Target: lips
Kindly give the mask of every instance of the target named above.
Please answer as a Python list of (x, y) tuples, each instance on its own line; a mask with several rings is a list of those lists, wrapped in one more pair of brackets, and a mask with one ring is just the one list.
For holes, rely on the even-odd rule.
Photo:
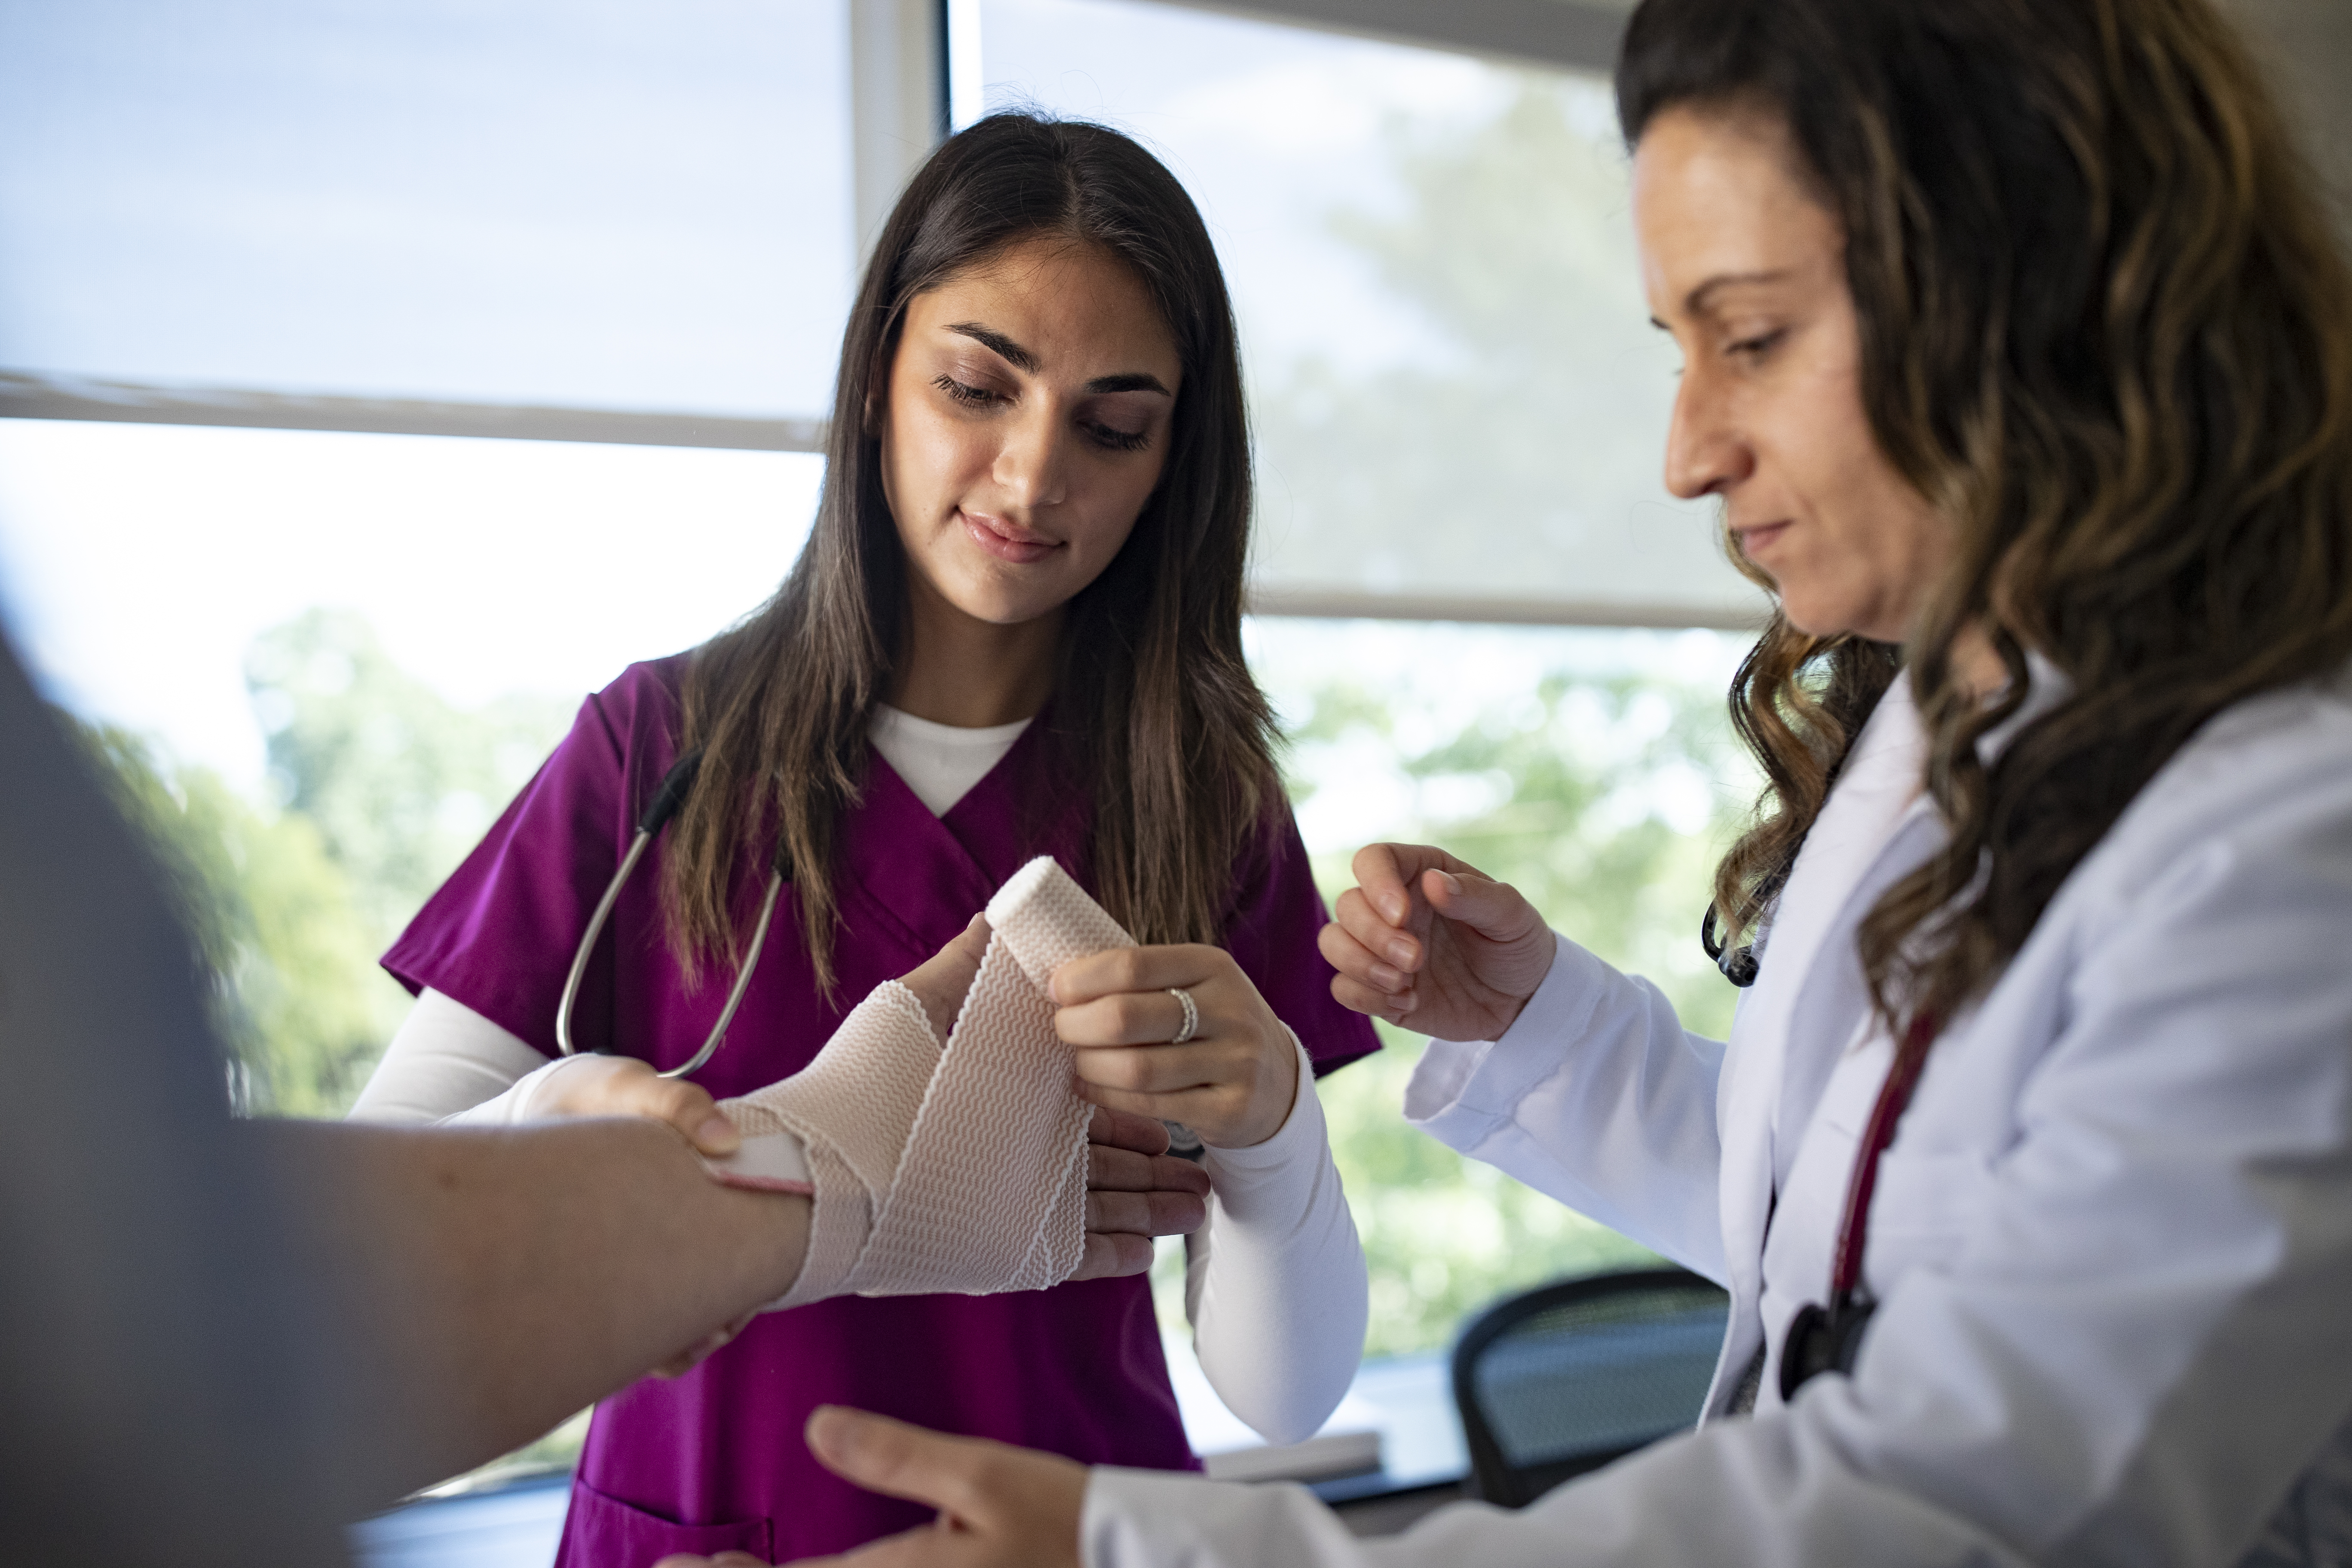
[(958, 509), (958, 516), (967, 534), (979, 548), (994, 558), (1016, 564), (1029, 564), (1041, 561), (1063, 546), (1062, 542), (1000, 518)]
[(1785, 534), (1790, 525), (1788, 520), (1735, 527), (1732, 531), (1738, 541), (1743, 553), (1751, 561), (1757, 560), (1760, 551), (1767, 549)]

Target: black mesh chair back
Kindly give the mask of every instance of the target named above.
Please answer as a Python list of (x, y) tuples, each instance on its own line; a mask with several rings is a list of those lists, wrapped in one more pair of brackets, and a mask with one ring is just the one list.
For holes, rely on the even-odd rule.
[(1453, 1352), (1452, 1377), (1472, 1465), (1471, 1494), (1505, 1506), (1521, 1507), (1558, 1484), (1696, 1423), (1720, 1349), (1729, 1303), (1724, 1290), (1688, 1270), (1668, 1268), (1567, 1279), (1535, 1289), (1491, 1306), (1465, 1329)]

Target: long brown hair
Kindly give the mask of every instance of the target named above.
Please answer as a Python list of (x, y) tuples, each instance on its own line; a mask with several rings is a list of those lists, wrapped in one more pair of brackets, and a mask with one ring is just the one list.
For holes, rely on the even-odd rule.
[[(2024, 942), (2058, 888), (2154, 773), (2216, 711), (2256, 694), (2333, 672), (2352, 658), (2352, 282), (2304, 163), (2242, 47), (2205, 0), (1647, 0), (1631, 21), (1616, 84), (1627, 141), (1675, 104), (1769, 112), (1786, 125), (1820, 196), (1843, 223), (1846, 275), (1861, 324), (1863, 398), (1881, 448), (1955, 526), (1954, 556), (1918, 614), (1903, 649), (1930, 744), (1927, 784), (1951, 829), (1948, 847), (1881, 899), (1858, 942), (1878, 1008), (1890, 1023), (1948, 1017), (1979, 995)], [(1803, 841), (1855, 729), (1893, 673), (1890, 650), (1842, 638), (1816, 646), (1777, 619), (1734, 688), (1734, 716), (1768, 770), (1769, 813), (1723, 860), (1717, 910), (1739, 926), (1758, 919)], [(1978, 742), (2026, 699), (2030, 647), (2068, 682), (2067, 695), (1982, 761)], [(1952, 647), (1973, 627), (1989, 632), (2011, 679), (1989, 705), (1955, 677)]]
[(1135, 142), (1101, 126), (1000, 113), (948, 140), (915, 175), (881, 234), (848, 320), (840, 362), (823, 491), (810, 540), (777, 595), (750, 620), (697, 649), (684, 686), (681, 749), (702, 749), (701, 774), (672, 832), (662, 888), (671, 939), (681, 958), (696, 963), (729, 953), (747, 872), (746, 845), (776, 837), (821, 984), (831, 989), (838, 908), (833, 856), (840, 815), (858, 799), (867, 766), (869, 720), (905, 650), (908, 571), (881, 483), (878, 410), (909, 300), (1033, 237), (1062, 237), (1109, 251), (1143, 280), (1176, 342), (1183, 373), (1161, 479), (1117, 557), (1068, 606), (1049, 712), (1057, 765), (1091, 783), (1090, 870), (1097, 897), (1142, 942), (1213, 941), (1244, 845), (1279, 797), (1270, 709), (1243, 660), (1241, 622), (1251, 500), (1248, 440), (1234, 317), (1213, 247), (1195, 207), (1171, 173)]

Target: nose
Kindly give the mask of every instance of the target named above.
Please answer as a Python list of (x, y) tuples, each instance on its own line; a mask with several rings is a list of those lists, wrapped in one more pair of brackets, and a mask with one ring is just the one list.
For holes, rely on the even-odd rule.
[(1013, 508), (1024, 513), (1058, 505), (1066, 499), (1067, 465), (1069, 460), (1067, 422), (1048, 400), (1039, 399), (1008, 421), (991, 476)]
[(1664, 480), (1667, 489), (1677, 498), (1690, 500), (1729, 490), (1753, 469), (1754, 455), (1728, 416), (1724, 386), (1702, 367), (1687, 368), (1677, 388), (1665, 452)]

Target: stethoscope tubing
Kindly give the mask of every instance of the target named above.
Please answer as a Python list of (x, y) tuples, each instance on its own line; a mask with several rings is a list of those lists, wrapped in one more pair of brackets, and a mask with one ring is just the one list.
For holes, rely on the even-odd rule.
[[(556, 1020), (556, 1036), (561, 1056), (578, 1055), (570, 1027), (579, 992), (597, 942), (620, 894), (651, 843), (677, 810), (699, 769), (700, 752), (689, 752), (674, 765), (642, 817), (634, 838), (594, 909), (577, 948), (561, 995)], [(657, 1073), (667, 1079), (688, 1077), (707, 1064), (717, 1052), (747, 992), (772, 923), (784, 879), (781, 866), (772, 868), (750, 943), (738, 962), (736, 975), (720, 1015), (699, 1049), (684, 1064)]]

